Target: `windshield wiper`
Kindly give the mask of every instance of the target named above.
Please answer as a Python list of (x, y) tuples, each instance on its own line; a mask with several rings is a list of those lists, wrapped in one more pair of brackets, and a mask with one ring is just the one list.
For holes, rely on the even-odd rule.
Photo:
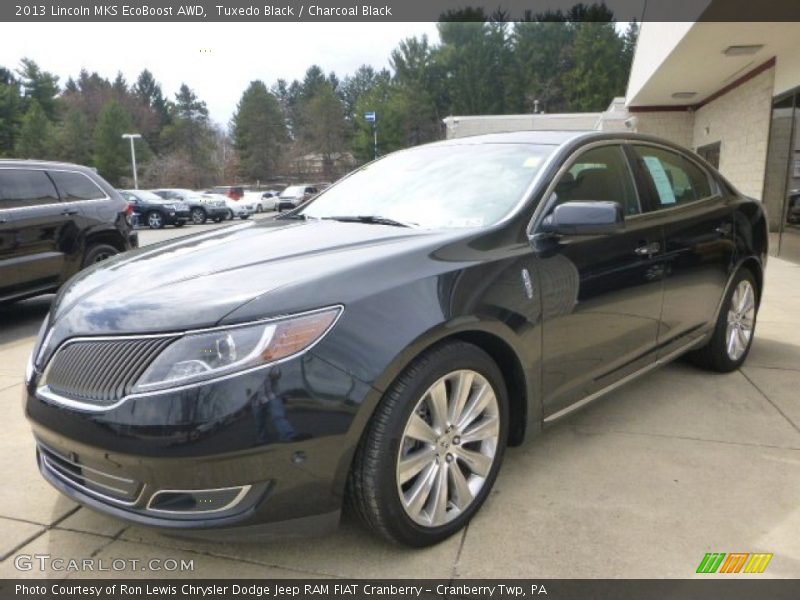
[(337, 216), (323, 217), (323, 219), (340, 221), (341, 222), (352, 222), (385, 225), (400, 227), (414, 227), (419, 225), (417, 223), (403, 222), (389, 218), (376, 215), (343, 215), (341, 216)]
[(283, 220), (317, 220), (317, 217), (310, 217), (302, 213), (290, 213), (286, 214), (282, 214), (275, 217), (276, 220), (280, 219)]

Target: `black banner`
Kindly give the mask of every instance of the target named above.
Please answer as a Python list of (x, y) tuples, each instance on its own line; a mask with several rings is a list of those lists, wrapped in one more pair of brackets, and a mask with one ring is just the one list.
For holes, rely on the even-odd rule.
[[(304, 0), (58, 0), (11, 0), (0, 3), (0, 21), (35, 22), (155, 22), (159, 21), (230, 22), (354, 22), (426, 22), (437, 21), (446, 12), (470, 7), (483, 9), (487, 15), (501, 10), (506, 20), (522, 19), (527, 11), (532, 14), (550, 10), (567, 10), (579, 0), (320, 0), (316, 2)], [(800, 2), (794, 0), (683, 0), (604, 0), (605, 4), (613, 11), (617, 21), (761, 21), (800, 21)], [(585, 5), (593, 2), (584, 0)]]
[(796, 600), (800, 595), (800, 580), (742, 579), (727, 579), (723, 576), (716, 575), (700, 580), (555, 580), (550, 579), (500, 580), (343, 580), (339, 579), (283, 580), (171, 580), (157, 581), (100, 579), (66, 580), (0, 580), (0, 600), (36, 599), (41, 600), (141, 600), (159, 598), (166, 600), (218, 600), (282, 598), (301, 600), (333, 599), (412, 600), (418, 598), (445, 598), (449, 600), (515, 600), (519, 598), (545, 598), (557, 600), (585, 600), (596, 599), (633, 600), (664, 599), (687, 600), (708, 600), (718, 598), (729, 600)]

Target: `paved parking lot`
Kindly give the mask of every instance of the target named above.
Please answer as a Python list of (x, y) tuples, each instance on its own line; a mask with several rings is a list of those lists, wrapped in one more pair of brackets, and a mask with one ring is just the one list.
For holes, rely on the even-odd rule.
[[(753, 350), (743, 370), (727, 375), (706, 374), (684, 363), (672, 364), (600, 399), (579, 413), (552, 426), (532, 442), (509, 451), (493, 494), (466, 531), (426, 551), (394, 547), (370, 536), (346, 517), (338, 533), (324, 538), (253, 543), (206, 543), (170, 538), (96, 514), (58, 495), (38, 474), (34, 460), (34, 444), (20, 407), (24, 365), (51, 297), (34, 299), (0, 310), (0, 403), (4, 409), (4, 434), (0, 440), (0, 468), (5, 480), (0, 492), (0, 577), (42, 577), (41, 571), (17, 571), (14, 557), (21, 554), (73, 558), (194, 560), (193, 576), (208, 578), (237, 577), (303, 577), (307, 576), (472, 578), (487, 577), (596, 578), (631, 577), (692, 577), (705, 552), (774, 552), (765, 576), (800, 578), (800, 267), (772, 258)], [(180, 230), (142, 231), (142, 244), (215, 226), (196, 226)], [(115, 577), (150, 577), (174, 574), (135, 571), (99, 573)], [(77, 573), (47, 570), (47, 577), (80, 577)]]

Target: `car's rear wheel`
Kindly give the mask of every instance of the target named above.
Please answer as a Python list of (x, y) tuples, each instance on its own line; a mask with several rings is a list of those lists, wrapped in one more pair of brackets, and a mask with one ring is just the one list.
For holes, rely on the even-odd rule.
[(485, 352), (470, 343), (454, 342), (437, 347), (418, 358), (404, 371), (384, 395), (358, 447), (348, 482), (348, 499), (358, 516), (374, 531), (388, 539), (413, 546), (425, 546), (439, 542), (461, 529), (482, 505), (495, 481), (506, 444), (508, 405), (505, 383), (496, 364)]
[(262, 213), (263, 211), (263, 209), (260, 203), (256, 207), (256, 212), (258, 213)]
[(91, 265), (105, 260), (119, 253), (118, 249), (108, 244), (93, 244), (88, 247), (84, 255), (82, 263), (82, 268), (85, 268)]
[(146, 220), (149, 228), (152, 229), (160, 229), (164, 227), (164, 219), (161, 213), (156, 211), (152, 211), (147, 214)]
[(705, 346), (691, 353), (690, 357), (694, 363), (704, 368), (721, 372), (730, 372), (740, 367), (748, 355), (753, 339), (759, 302), (759, 292), (755, 278), (749, 269), (743, 267), (735, 275), (728, 289), (712, 336)]
[(194, 207), (190, 213), (192, 222), (195, 224), (204, 224), (207, 219), (207, 213), (203, 209), (199, 207)]

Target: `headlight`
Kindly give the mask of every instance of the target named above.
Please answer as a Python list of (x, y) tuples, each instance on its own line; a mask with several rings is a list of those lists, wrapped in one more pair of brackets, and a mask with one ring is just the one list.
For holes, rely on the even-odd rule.
[(47, 327), (50, 317), (49, 312), (45, 317), (39, 329), (33, 349), (26, 367), (25, 382), (27, 383), (32, 379), (35, 367), (41, 360), (41, 355), (45, 349), (47, 344), (46, 337), (49, 337), (52, 333), (52, 329), (48, 330)]
[(198, 382), (265, 365), (296, 354), (306, 350), (323, 337), (336, 321), (342, 309), (335, 307), (284, 319), (187, 334), (172, 343), (150, 364), (132, 389), (132, 393), (145, 392)]

